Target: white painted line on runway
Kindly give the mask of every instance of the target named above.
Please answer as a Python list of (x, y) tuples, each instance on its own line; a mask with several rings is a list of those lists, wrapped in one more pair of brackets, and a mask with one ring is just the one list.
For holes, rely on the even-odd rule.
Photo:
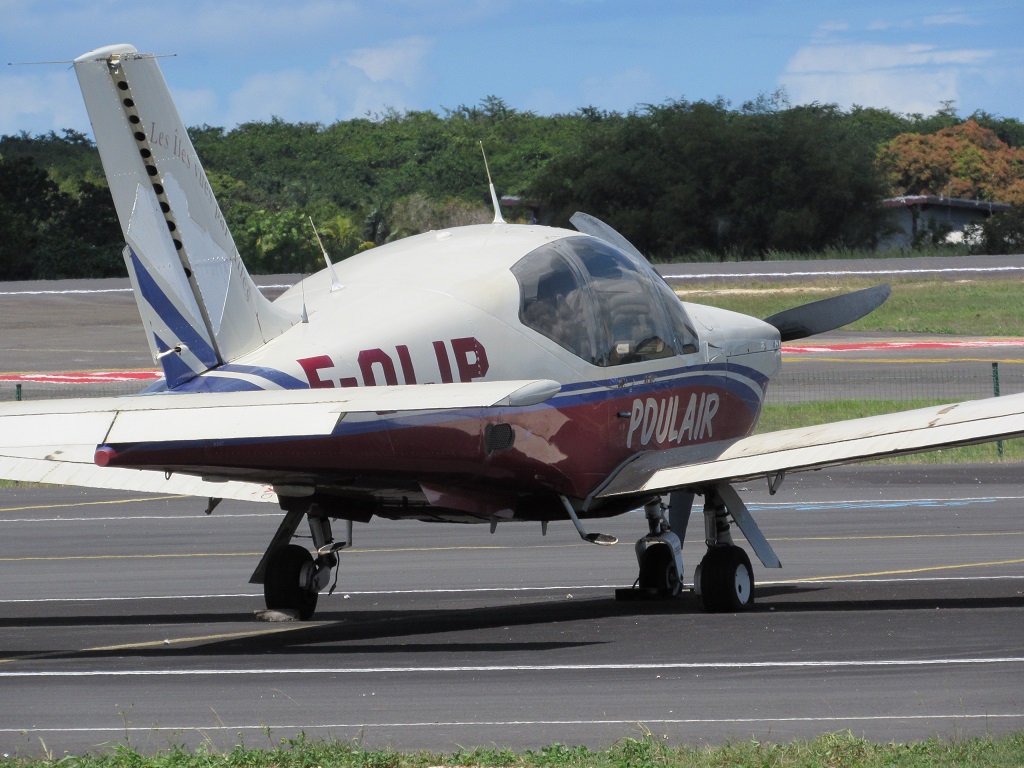
[(215, 521), (230, 520), (236, 520), (240, 518), (253, 518), (266, 517), (281, 518), (283, 514), (279, 511), (264, 513), (226, 513), (200, 517), (197, 515), (186, 512), (174, 515), (141, 515), (90, 517), (64, 517), (60, 516), (47, 518), (38, 517), (34, 518), (8, 518), (0, 517), (0, 524), (7, 523), (28, 523), (51, 522), (55, 523), (84, 522), (112, 522), (168, 520), (193, 522), (198, 519)]
[(99, 294), (122, 293), (131, 293), (133, 288), (88, 289), (40, 290), (28, 290), (6, 291), (0, 292), (0, 296), (16, 296), (23, 295), (28, 296), (51, 295), (78, 295)]
[(857, 499), (814, 502), (788, 501), (770, 501), (747, 504), (751, 510), (766, 511), (818, 511), (824, 509), (847, 509), (851, 508), (927, 507), (961, 506), (973, 503), (993, 503), (999, 501), (1015, 501), (1024, 500), (1024, 495), (1001, 496), (910, 499)]
[[(87, 289), (64, 289), (60, 290), (50, 289), (44, 290), (40, 289), (32, 290), (0, 291), (0, 296), (30, 296), (53, 295), (79, 295), (125, 293), (132, 293), (132, 287), (112, 288), (103, 289), (99, 288)], [(292, 288), (291, 284), (256, 285), (259, 290), (286, 289)]]
[(217, 599), (242, 598), (263, 598), (263, 592), (253, 593), (191, 595), (163, 595), (129, 596), (83, 597), (78, 598), (68, 597), (46, 598), (9, 599), (0, 599), (0, 604), (69, 603), (114, 602), (137, 601), (172, 600)]
[(0, 678), (84, 678), (107, 677), (188, 677), (316, 675), (448, 674), (473, 674), (519, 672), (580, 672), (641, 671), (662, 672), (668, 670), (750, 670), (783, 669), (863, 669), (905, 667), (932, 667), (1024, 664), (1024, 656), (983, 658), (846, 660), (678, 662), (646, 663), (515, 665), (336, 667), (225, 669), (172, 669), (0, 671)]
[(769, 272), (742, 272), (675, 274), (663, 275), (664, 279), (686, 280), (719, 278), (740, 279), (771, 277), (862, 276), (909, 275), (1002, 272), (1010, 273), (1024, 271), (1024, 266), (998, 266), (994, 267), (964, 267), (942, 268), (853, 270), (837, 270)]
[(527, 726), (646, 725), (737, 725), (787, 723), (823, 723), (929, 721), (950, 720), (954, 721), (1024, 719), (1024, 712), (1012, 713), (973, 713), (959, 712), (954, 714), (891, 715), (847, 715), (744, 718), (676, 718), (632, 716), (615, 719), (502, 720), (398, 722), (352, 722), (311, 724), (307, 722), (299, 724), (236, 724), (155, 726), (107, 726), (67, 727), (55, 726), (1, 727), (0, 733), (78, 733), (101, 732), (156, 734), (162, 732), (177, 733), (181, 732), (240, 731), (276, 732), (292, 730), (308, 732), (315, 729), (376, 728), (426, 728), (500, 726), (515, 727)]
[[(954, 506), (960, 507), (974, 503), (992, 503), (1002, 501), (1024, 501), (1024, 494), (999, 496), (913, 499), (856, 499), (815, 502), (785, 501), (767, 501), (747, 504), (750, 510), (759, 512), (780, 511), (811, 512), (834, 509), (846, 509), (908, 507), (936, 508)], [(0, 508), (0, 523), (71, 522), (113, 522), (158, 520), (193, 521), (198, 516), (190, 516), (186, 513), (170, 515), (114, 515), (98, 517), (66, 517), (62, 516), (23, 518), (4, 518), (2, 512), (29, 509), (50, 509), (58, 507), (98, 505), (129, 503), (141, 503), (190, 498), (179, 496), (163, 497), (105, 501), (55, 505), (38, 505), (23, 507)], [(280, 517), (281, 511), (268, 512), (228, 512), (211, 515), (210, 520)], [(642, 510), (631, 510), (630, 513), (642, 514)]]

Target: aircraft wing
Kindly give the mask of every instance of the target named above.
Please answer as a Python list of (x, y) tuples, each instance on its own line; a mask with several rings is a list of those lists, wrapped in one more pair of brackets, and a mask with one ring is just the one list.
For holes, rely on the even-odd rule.
[(104, 488), (276, 502), (276, 495), (265, 485), (242, 482), (215, 482), (178, 474), (167, 477), (161, 472), (97, 466), (95, 460), (97, 447), (105, 443), (168, 442), (178, 440), (293, 437), (329, 435), (346, 414), (530, 405), (542, 402), (560, 390), (557, 382), (541, 380), (350, 388), (190, 394), (157, 394), (133, 397), (75, 399), (8, 403), (0, 405), (0, 479)]
[(937, 406), (883, 415), (760, 434), (734, 440), (641, 453), (619, 468), (593, 495), (599, 498), (660, 494), (679, 489), (698, 489), (715, 484), (764, 476), (773, 481), (781, 473), (808, 470), (947, 447), (980, 443), (1024, 435), (1024, 393)]

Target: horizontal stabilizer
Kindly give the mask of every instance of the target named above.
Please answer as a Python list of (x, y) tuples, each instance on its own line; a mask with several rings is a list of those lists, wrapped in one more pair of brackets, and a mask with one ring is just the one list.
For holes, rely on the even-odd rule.
[(37, 459), (0, 456), (0, 478), (17, 481), (129, 491), (273, 503), (278, 503), (277, 495), (271, 487), (259, 484), (234, 481), (210, 482), (197, 477), (179, 474), (168, 477), (162, 472), (117, 468), (104, 468), (93, 464), (94, 446), (77, 446), (63, 445), (53, 447), (52, 457)]
[(783, 342), (804, 338), (837, 329), (856, 321), (878, 308), (891, 294), (889, 285), (884, 284), (873, 287), (809, 303), (774, 314), (764, 319), (766, 323), (775, 327), (779, 330)]
[(259, 484), (202, 483), (195, 477), (180, 485), (165, 480), (163, 473), (97, 466), (103, 455), (98, 446), (239, 439), (252, 440), (330, 435), (344, 416), (350, 413), (400, 412), (537, 405), (560, 391), (554, 381), (539, 380), (348, 388), (189, 394), (160, 394), (123, 398), (90, 398), (7, 403), (0, 405), (0, 477), (5, 479), (235, 498), (261, 497), (267, 490)]

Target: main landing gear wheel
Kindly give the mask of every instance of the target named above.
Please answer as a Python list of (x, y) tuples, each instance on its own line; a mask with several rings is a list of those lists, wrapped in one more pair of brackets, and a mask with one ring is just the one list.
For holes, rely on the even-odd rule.
[(729, 545), (710, 548), (700, 564), (696, 576), (702, 606), (708, 613), (737, 612), (749, 609), (754, 604), (754, 578), (750, 562), (744, 550), (737, 546)]
[(659, 597), (668, 598), (677, 596), (681, 590), (682, 584), (671, 549), (665, 545), (651, 546), (645, 551), (641, 561), (638, 585), (639, 589)]
[(264, 581), (264, 595), (267, 608), (273, 610), (296, 611), (300, 620), (308, 620), (314, 615), (318, 599), (318, 592), (309, 587), (315, 567), (311, 554), (303, 547), (292, 544), (275, 549), (268, 561)]

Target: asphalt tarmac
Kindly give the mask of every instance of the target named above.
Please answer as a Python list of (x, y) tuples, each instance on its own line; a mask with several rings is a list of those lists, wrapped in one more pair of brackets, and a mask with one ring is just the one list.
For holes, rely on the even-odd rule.
[[(336, 592), (323, 596), (312, 623), (267, 623), (255, 620), (263, 598), (247, 581), (278, 520), (275, 508), (227, 502), (206, 518), (197, 499), (152, 499), (79, 489), (4, 489), (0, 498), (0, 753), (39, 755), (42, 743), (57, 756), (127, 743), (145, 751), (204, 742), (226, 751), (240, 741), (253, 747), (300, 735), (358, 740), (367, 746), (450, 751), (473, 745), (534, 748), (555, 742), (600, 747), (649, 732), (698, 745), (741, 739), (784, 741), (847, 729), (877, 741), (1000, 734), (1024, 728), (1024, 495), (1018, 466), (856, 467), (791, 476), (774, 498), (759, 481), (740, 490), (784, 563), (782, 572), (754, 567), (759, 584), (754, 611), (737, 615), (704, 615), (690, 592), (671, 602), (620, 602), (612, 595), (636, 576), (631, 544), (646, 528), (639, 512), (600, 522), (600, 530), (621, 537), (610, 549), (581, 543), (569, 523), (551, 525), (545, 538), (537, 525), (453, 526), (378, 521), (356, 526), (356, 549), (343, 553)], [(686, 580), (702, 554), (702, 541), (684, 546)]]

